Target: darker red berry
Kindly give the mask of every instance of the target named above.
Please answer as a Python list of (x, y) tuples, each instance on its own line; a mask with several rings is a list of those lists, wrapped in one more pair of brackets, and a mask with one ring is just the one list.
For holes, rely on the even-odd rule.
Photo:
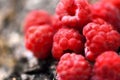
[(110, 3), (115, 6), (115, 7), (119, 9), (120, 12), (120, 0), (101, 0), (105, 3)]
[(61, 28), (63, 27), (62, 24), (62, 23), (59, 19), (58, 14), (57, 16), (56, 14), (52, 16), (52, 25), (54, 29), (55, 33), (56, 32)]
[(55, 33), (53, 40), (53, 44), (52, 53), (54, 58), (59, 59), (65, 52), (69, 52), (82, 53), (83, 51), (84, 45), (83, 41), (83, 37), (80, 33), (79, 35), (79, 32), (73, 29), (65, 28), (61, 28), (61, 30), (60, 28), (56, 34)]
[(103, 53), (99, 56), (98, 57), (96, 60), (93, 70), (93, 75), (91, 80), (120, 80), (120, 58), (117, 54), (116, 52), (111, 51), (107, 51)]
[(51, 17), (49, 13), (43, 10), (34, 10), (30, 12), (29, 12), (26, 17), (24, 23), (24, 32), (26, 32), (27, 31), (29, 27), (33, 26), (37, 27), (41, 25), (48, 24), (52, 23), (51, 22)]
[(85, 59), (82, 55), (78, 55), (74, 53), (70, 54), (71, 53), (67, 53), (63, 55), (60, 60), (57, 66), (56, 73), (57, 71), (57, 80), (89, 80), (91, 75), (91, 70), (92, 72), (91, 68), (92, 69), (90, 64)]
[(120, 46), (120, 35), (117, 31), (112, 28), (112, 26), (104, 22), (100, 21), (100, 23), (98, 22), (94, 22), (88, 23), (85, 27), (84, 26), (83, 33), (86, 38), (85, 49), (85, 55), (89, 60), (94, 61), (96, 57), (102, 53), (103, 52), (109, 50), (118, 51), (118, 49)]
[(97, 18), (101, 18), (105, 20), (107, 22), (113, 25), (113, 28), (117, 30), (119, 33), (120, 31), (120, 11), (118, 10), (119, 9), (114, 6), (108, 3), (105, 3), (101, 1), (101, 2), (96, 3), (93, 5), (91, 11), (92, 9), (92, 17), (93, 19)]
[(53, 40), (53, 28), (51, 26), (47, 25), (40, 25), (42, 26), (37, 27), (39, 26), (36, 27), (32, 26), (34, 27), (30, 27), (25, 35), (25, 45), (27, 49), (31, 50), (34, 54), (34, 56), (38, 57), (36, 58), (45, 59), (51, 52), (51, 51)]

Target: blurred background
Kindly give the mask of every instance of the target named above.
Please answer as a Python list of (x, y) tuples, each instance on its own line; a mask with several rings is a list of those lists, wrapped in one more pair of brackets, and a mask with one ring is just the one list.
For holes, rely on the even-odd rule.
[[(58, 3), (58, 0), (0, 0), (0, 80), (22, 80), (20, 79), (13, 78), (18, 74), (18, 76), (22, 76), (18, 73), (21, 72), (23, 67), (26, 65), (26, 59), (32, 61), (33, 59), (33, 64), (35, 64), (34, 60), (35, 61), (36, 61), (34, 57), (32, 56), (30, 52), (25, 49), (24, 44), (24, 39), (23, 28), (24, 18), (29, 11), (37, 9), (42, 9), (46, 10), (50, 13), (53, 14), (57, 3)], [(13, 77), (9, 77), (12, 76), (13, 74)], [(25, 80), (24, 78), (23, 80)], [(27, 80), (29, 80), (28, 78)]]

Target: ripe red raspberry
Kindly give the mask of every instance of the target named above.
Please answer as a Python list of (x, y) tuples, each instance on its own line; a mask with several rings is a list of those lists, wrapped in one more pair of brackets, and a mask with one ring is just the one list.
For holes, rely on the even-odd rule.
[(98, 57), (96, 60), (93, 70), (93, 75), (91, 80), (120, 80), (120, 56), (118, 56), (116, 52), (111, 51), (107, 51), (103, 53), (99, 56)]
[(34, 54), (34, 56), (38, 57), (36, 58), (44, 59), (50, 54), (52, 46), (53, 40), (53, 28), (51, 26), (47, 25), (42, 25), (38, 27), (34, 27), (34, 26), (29, 28), (25, 36), (25, 45), (27, 49), (31, 50)]
[(60, 20), (62, 21), (63, 25), (74, 28), (79, 29), (81, 32), (81, 30), (83, 26), (84, 25), (89, 22), (91, 17), (90, 14), (91, 13), (89, 4), (88, 4), (87, 0), (60, 0), (60, 1), (57, 6), (56, 8), (56, 12), (59, 17)]
[(34, 26), (38, 27), (40, 25), (46, 24), (50, 24), (51, 20), (51, 17), (49, 13), (43, 10), (34, 10), (29, 13), (27, 15), (24, 21), (24, 32), (26, 32), (27, 31), (29, 27)]
[(85, 59), (82, 55), (78, 55), (74, 53), (70, 54), (71, 53), (67, 53), (63, 55), (60, 60), (57, 66), (56, 73), (57, 71), (57, 80), (89, 80), (89, 79), (91, 75), (92, 67), (91, 66)]
[(84, 45), (83, 41), (83, 37), (80, 33), (79, 35), (79, 32), (75, 31), (77, 30), (66, 28), (62, 28), (58, 30), (58, 31), (54, 36), (53, 40), (53, 44), (52, 53), (54, 58), (59, 59), (60, 59), (60, 58), (64, 53), (69, 52), (82, 53), (83, 51)]
[(120, 0), (101, 0), (105, 2), (103, 3), (111, 3), (112, 4), (120, 10)]
[(85, 49), (85, 55), (89, 60), (94, 61), (97, 56), (103, 52), (109, 50), (118, 51), (118, 49), (120, 46), (120, 35), (117, 31), (113, 29), (111, 25), (104, 22), (103, 21), (103, 25), (101, 21), (99, 25), (99, 22), (92, 22), (90, 23), (89, 23), (85, 26), (83, 30), (83, 34), (86, 38)]
[(59, 30), (59, 29), (63, 27), (62, 24), (63, 23), (59, 20), (58, 15), (54, 14), (52, 17), (52, 25), (54, 29), (55, 32)]
[(113, 25), (114, 29), (116, 29), (119, 33), (120, 31), (120, 11), (118, 10), (119, 9), (114, 6), (108, 3), (105, 3), (101, 1), (102, 2), (99, 2), (93, 5), (91, 11), (92, 9), (92, 15), (93, 19), (97, 18), (101, 18), (104, 19), (104, 20), (112, 25)]

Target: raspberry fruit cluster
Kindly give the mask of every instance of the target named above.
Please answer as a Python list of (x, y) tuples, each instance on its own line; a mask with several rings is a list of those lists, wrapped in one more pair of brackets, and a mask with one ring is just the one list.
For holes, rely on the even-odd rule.
[(42, 10), (36, 10), (29, 12), (24, 21), (25, 46), (28, 50), (32, 51), (33, 55), (37, 58), (44, 60), (50, 56), (51, 54), (53, 59), (54, 58), (56, 59), (55, 60), (59, 61), (57, 66), (56, 67), (56, 72), (57, 74), (56, 79), (59, 80), (120, 80), (120, 55), (119, 57), (120, 49), (120, 0), (100, 0), (95, 3), (91, 4), (88, 0), (60, 0), (57, 6), (56, 5), (56, 10), (54, 15), (50, 14), (46, 11)]

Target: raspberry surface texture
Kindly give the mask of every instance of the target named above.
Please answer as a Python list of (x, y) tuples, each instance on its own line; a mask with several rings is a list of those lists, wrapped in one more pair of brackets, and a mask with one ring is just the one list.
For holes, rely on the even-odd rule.
[(118, 56), (116, 52), (110, 51), (108, 51), (103, 53), (99, 56), (98, 57), (96, 60), (95, 64), (93, 68), (93, 75), (91, 80), (120, 80), (120, 56)]
[(114, 30), (110, 24), (103, 22), (99, 20), (98, 19), (98, 23), (96, 19), (96, 22), (93, 22), (89, 23), (84, 27), (83, 32), (84, 36), (86, 37), (85, 50), (85, 55), (89, 60), (94, 61), (98, 55), (105, 51), (109, 50), (118, 51), (118, 49), (120, 46), (120, 34), (115, 30)]
[(102, 2), (103, 1), (99, 2), (98, 2), (92, 5), (91, 12), (92, 10), (92, 17), (93, 19), (97, 18), (101, 18), (104, 19), (104, 20), (114, 26), (112, 27), (117, 30), (119, 33), (120, 31), (120, 13), (119, 9), (112, 5), (113, 4)]
[(120, 0), (101, 0), (105, 2), (103, 3), (111, 3), (112, 4), (119, 9), (120, 12)]
[(28, 29), (28, 28), (32, 26), (37, 27), (40, 25), (46, 24), (50, 24), (51, 22), (51, 18), (50, 14), (46, 11), (42, 10), (34, 10), (30, 12), (29, 12), (25, 18), (24, 23), (24, 31), (25, 33)]
[(54, 14), (52, 17), (52, 25), (54, 29), (55, 33), (56, 32), (61, 28), (63, 27), (62, 23), (59, 19), (58, 15)]
[(88, 23), (90, 21), (91, 17), (90, 13), (91, 13), (90, 7), (87, 1), (88, 0), (60, 0), (60, 1), (57, 6), (56, 9), (56, 13), (59, 17), (59, 18), (63, 24), (63, 25), (77, 29), (79, 29), (81, 32), (81, 30), (83, 26), (84, 25)]
[(34, 26), (29, 28), (25, 36), (25, 44), (26, 48), (32, 51), (35, 57), (42, 59), (45, 59), (51, 52), (52, 45), (53, 41), (53, 28), (51, 26), (47, 25), (42, 25), (38, 27), (34, 27)]
[(69, 54), (71, 53), (67, 53), (63, 55), (60, 60), (57, 66), (57, 70), (56, 68), (57, 74), (57, 80), (89, 80), (91, 75), (92, 67), (91, 66), (85, 59), (82, 55), (80, 55), (73, 53)]
[(63, 28), (59, 29), (57, 33), (54, 35), (53, 42), (52, 53), (54, 58), (59, 59), (60, 59), (60, 58), (64, 53), (69, 52), (82, 53), (83, 52), (84, 44), (84, 39), (82, 35), (80, 34), (79, 33), (79, 32), (73, 29), (66, 28)]

